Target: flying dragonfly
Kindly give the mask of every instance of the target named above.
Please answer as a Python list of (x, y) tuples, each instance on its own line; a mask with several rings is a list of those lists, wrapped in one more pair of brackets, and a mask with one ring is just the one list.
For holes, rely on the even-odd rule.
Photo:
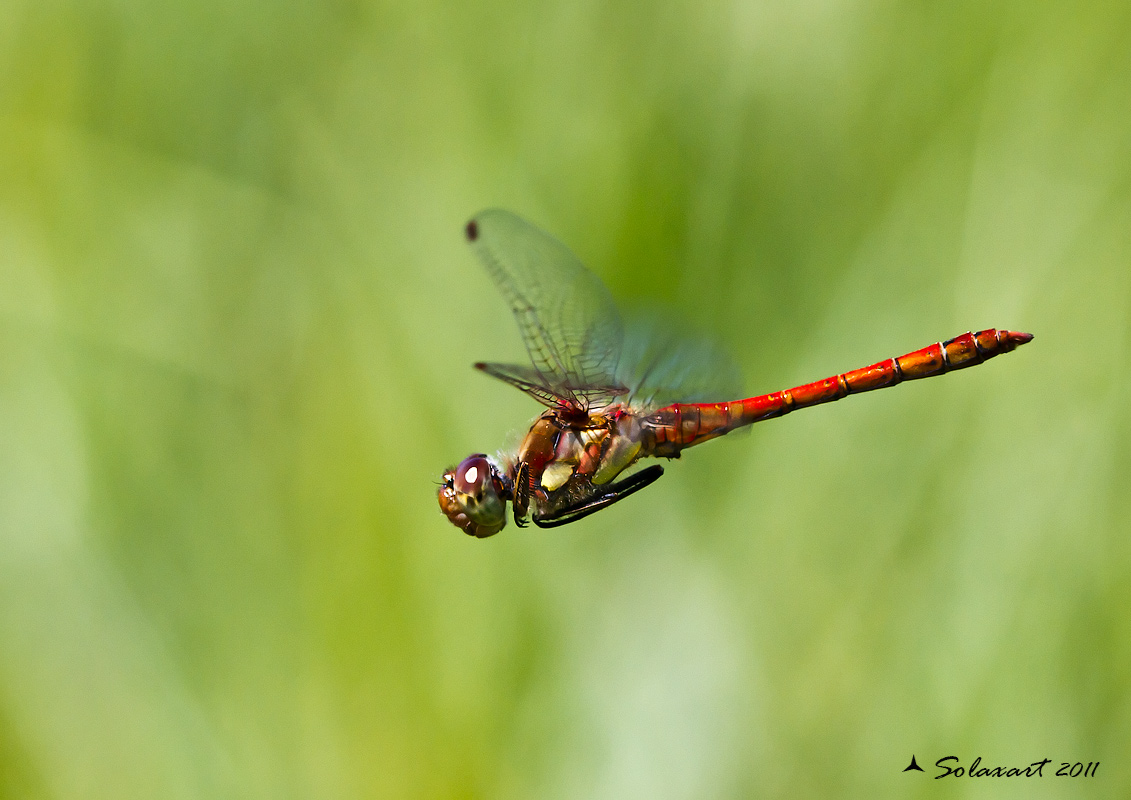
[[(655, 403), (656, 391), (641, 391), (649, 370), (626, 370), (621, 362), (626, 339), (620, 316), (607, 288), (560, 241), (509, 211), (495, 209), (482, 212), (465, 225), (466, 238), (508, 304), (516, 320), (529, 357), (529, 364), (476, 363), (474, 367), (523, 391), (548, 408), (533, 423), (515, 453), (493, 458), (475, 453), (444, 473), (438, 494), (440, 508), (452, 523), (471, 536), (483, 538), (497, 534), (506, 524), (508, 503), (517, 526), (557, 527), (583, 518), (650, 486), (664, 473), (656, 463), (629, 474), (628, 470), (644, 458), (678, 458), (683, 450), (754, 423), (855, 394), (973, 366), (1031, 341), (1032, 334), (993, 329), (967, 333), (876, 364), (778, 392), (731, 401)], [(678, 397), (681, 386), (668, 387)]]

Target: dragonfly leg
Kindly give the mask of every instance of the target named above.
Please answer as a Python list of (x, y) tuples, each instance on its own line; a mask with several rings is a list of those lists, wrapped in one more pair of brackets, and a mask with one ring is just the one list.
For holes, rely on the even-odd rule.
[(610, 486), (598, 496), (587, 499), (579, 503), (556, 510), (550, 515), (533, 517), (534, 523), (543, 528), (558, 527), (581, 519), (615, 503), (648, 486), (663, 474), (663, 468), (658, 465), (653, 465), (625, 479)]
[(512, 503), (513, 509), (513, 516), (516, 526), (521, 528), (527, 526), (526, 515), (529, 509), (530, 492), (529, 467), (528, 462), (523, 462), (519, 465), (514, 482), (514, 494)]

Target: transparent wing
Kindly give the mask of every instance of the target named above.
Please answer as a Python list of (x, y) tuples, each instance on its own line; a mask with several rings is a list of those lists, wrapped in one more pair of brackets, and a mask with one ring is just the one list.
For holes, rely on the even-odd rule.
[(481, 362), (474, 364), (475, 368), (512, 386), (528, 394), (543, 404), (551, 408), (561, 406), (562, 394), (566, 389), (588, 396), (596, 396), (599, 389), (611, 397), (628, 393), (628, 388), (619, 385), (602, 387), (596, 386), (577, 387), (561, 386), (552, 389), (544, 385), (542, 376), (533, 367), (521, 365)]
[(614, 302), (601, 281), (587, 270), (571, 251), (553, 237), (510, 212), (494, 209), (482, 212), (467, 224), (468, 239), (513, 312), (530, 358), (533, 372), (507, 365), (493, 365), (483, 370), (522, 389), (549, 406), (562, 405), (583, 410), (608, 404), (626, 391), (616, 379), (623, 338), (622, 324)]
[(544, 378), (531, 367), (519, 365), (480, 362), (475, 364), (475, 368), (509, 384), (530, 395), (540, 402), (549, 407), (556, 407), (559, 403), (558, 395), (544, 385)]
[(675, 313), (654, 313), (631, 318), (627, 326), (618, 377), (620, 382), (630, 388), (629, 403), (642, 409), (657, 408), (676, 402), (717, 402), (734, 400), (744, 396), (741, 372), (726, 348), (710, 336), (676, 333), (669, 321), (678, 317)]

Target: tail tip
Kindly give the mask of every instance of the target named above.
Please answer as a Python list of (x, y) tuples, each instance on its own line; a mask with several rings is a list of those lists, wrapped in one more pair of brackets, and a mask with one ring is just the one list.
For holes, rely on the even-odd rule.
[(1023, 332), (1007, 331), (1005, 333), (1007, 340), (1011, 342), (1015, 347), (1026, 344), (1034, 338), (1032, 334)]

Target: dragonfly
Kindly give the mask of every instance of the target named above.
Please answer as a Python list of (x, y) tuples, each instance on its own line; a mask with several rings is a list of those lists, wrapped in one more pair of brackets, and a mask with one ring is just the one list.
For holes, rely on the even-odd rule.
[[(994, 329), (969, 332), (909, 353), (808, 384), (745, 399), (660, 404), (654, 399), (661, 393), (646, 388), (656, 362), (631, 370), (622, 363), (626, 331), (608, 289), (568, 248), (552, 236), (508, 210), (492, 209), (478, 214), (465, 225), (466, 238), (514, 315), (529, 358), (527, 364), (476, 363), (475, 368), (520, 390), (545, 406), (514, 452), (492, 457), (477, 452), (444, 472), (438, 493), (439, 506), (450, 522), (470, 536), (486, 539), (506, 527), (508, 502), (515, 525), (551, 528), (575, 522), (626, 498), (654, 483), (665, 472), (658, 463), (633, 471), (643, 458), (679, 458), (683, 450), (761, 421), (856, 394), (974, 366), (1031, 341), (1032, 334)], [(681, 386), (664, 387), (678, 397)]]

